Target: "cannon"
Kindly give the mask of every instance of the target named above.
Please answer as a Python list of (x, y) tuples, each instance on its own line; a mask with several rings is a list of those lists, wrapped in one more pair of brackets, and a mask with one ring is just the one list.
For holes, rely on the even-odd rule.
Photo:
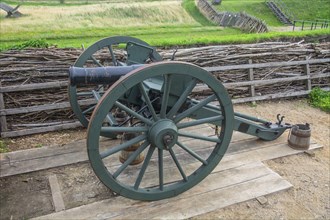
[[(206, 70), (193, 64), (175, 61), (163, 61), (154, 48), (135, 38), (118, 36), (104, 39), (94, 44), (83, 52), (69, 71), (70, 84), (69, 89), (70, 104), (77, 117), (84, 126), (88, 125), (87, 138), (87, 148), (89, 160), (95, 173), (102, 183), (116, 193), (125, 197), (138, 200), (159, 200), (175, 196), (191, 188), (200, 182), (214, 170), (223, 157), (230, 143), (233, 131), (236, 131), (254, 136), (266, 141), (270, 141), (279, 137), (291, 125), (283, 123), (283, 118), (279, 114), (275, 123), (233, 111), (233, 106), (230, 98), (224, 86)], [(125, 58), (119, 61), (112, 47), (118, 44), (125, 44), (120, 49), (124, 50), (123, 54)], [(207, 87), (207, 92), (202, 96), (197, 92), (201, 86)], [(108, 66), (99, 60), (108, 55)], [(105, 50), (98, 56), (95, 51)]]

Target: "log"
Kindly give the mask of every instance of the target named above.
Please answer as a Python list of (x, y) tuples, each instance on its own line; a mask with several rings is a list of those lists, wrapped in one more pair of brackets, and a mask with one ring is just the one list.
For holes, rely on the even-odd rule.
[(50, 126), (39, 128), (26, 129), (22, 130), (14, 131), (1, 132), (1, 137), (4, 138), (8, 138), (21, 136), (34, 134), (51, 132), (52, 131), (62, 130), (69, 129), (77, 128), (82, 126), (80, 122), (73, 122), (71, 123), (67, 123), (59, 125)]

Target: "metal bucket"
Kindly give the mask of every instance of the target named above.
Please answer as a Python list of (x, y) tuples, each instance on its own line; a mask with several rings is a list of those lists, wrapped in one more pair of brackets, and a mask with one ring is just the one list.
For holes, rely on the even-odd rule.
[(306, 124), (299, 124), (292, 126), (291, 130), (289, 134), (288, 141), (290, 147), (294, 149), (301, 150), (306, 150), (309, 148), (310, 144), (311, 131), (310, 126), (307, 122)]

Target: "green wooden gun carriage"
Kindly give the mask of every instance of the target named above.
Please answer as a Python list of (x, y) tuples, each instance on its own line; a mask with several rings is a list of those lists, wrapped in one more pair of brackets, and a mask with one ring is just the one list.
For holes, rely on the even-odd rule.
[[(243, 133), (255, 136), (266, 141), (271, 141), (279, 137), (290, 125), (282, 123), (283, 117), (278, 119), (276, 123), (235, 112), (230, 98), (223, 85), (204, 69), (192, 64), (174, 61), (163, 62), (160, 55), (146, 43), (138, 39), (130, 37), (118, 36), (104, 39), (97, 42), (85, 50), (69, 70), (70, 78), (69, 95), (72, 108), (79, 121), (88, 128), (87, 140), (88, 156), (93, 169), (100, 180), (113, 191), (128, 198), (140, 200), (158, 200), (175, 196), (191, 188), (205, 178), (218, 164), (226, 152), (234, 130)], [(201, 85), (207, 88), (207, 93), (202, 98), (196, 92)]]

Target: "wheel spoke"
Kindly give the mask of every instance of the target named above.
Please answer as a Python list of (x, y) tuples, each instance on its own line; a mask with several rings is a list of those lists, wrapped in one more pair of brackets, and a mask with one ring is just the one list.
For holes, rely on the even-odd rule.
[(171, 155), (171, 156), (175, 163), (180, 173), (184, 180), (184, 181), (188, 181), (188, 180), (179, 162), (176, 157), (174, 152), (173, 151), (171, 147), (169, 150), (169, 151)]
[(130, 133), (141, 132), (147, 132), (148, 130), (148, 128), (146, 127), (102, 127), (101, 130), (101, 135), (103, 135), (111, 133), (119, 133), (126, 132)]
[(124, 170), (127, 166), (133, 162), (140, 153), (148, 147), (150, 143), (147, 141), (146, 141), (136, 150), (135, 150), (133, 154), (129, 156), (129, 157), (118, 169), (112, 176), (115, 178), (117, 178)]
[(179, 98), (178, 100), (172, 108), (167, 115), (167, 119), (168, 118), (172, 119), (173, 117), (177, 112), (186, 100), (188, 96), (196, 85), (197, 84), (197, 80), (195, 79), (193, 79), (188, 85), (184, 92), (182, 94)]
[(163, 87), (164, 89), (162, 97), (162, 104), (161, 108), (160, 115), (161, 118), (165, 118), (166, 116), (167, 105), (168, 105), (169, 94), (171, 86), (172, 79), (170, 75), (165, 75), (164, 80)]
[(212, 95), (201, 101), (199, 103), (188, 109), (174, 118), (174, 122), (176, 123), (183, 119), (184, 118), (190, 115), (194, 112), (208, 104), (209, 102), (213, 101), (216, 97), (216, 95), (212, 94), (214, 95)]
[(114, 66), (117, 66), (117, 61), (114, 54), (113, 50), (112, 45), (109, 45), (108, 48), (111, 55), (112, 61)]
[(103, 65), (98, 62), (93, 56), (92, 54), (90, 58), (94, 61), (93, 62), (100, 67), (103, 67)]
[(154, 147), (150, 146), (148, 152), (146, 156), (143, 164), (137, 178), (135, 183), (134, 185), (134, 189), (136, 189), (136, 191), (139, 187), (145, 172), (149, 164), (151, 158), (155, 149)]
[(180, 131), (178, 133), (179, 136), (187, 137), (191, 138), (198, 139), (211, 142), (220, 143), (221, 143), (221, 140), (219, 138), (213, 137), (209, 137), (196, 134), (188, 132)]
[[(77, 95), (78, 97), (83, 96), (93, 96), (94, 98), (94, 93), (89, 91), (87, 92), (78, 92)], [(97, 90), (91, 90), (93, 91), (97, 91), (97, 92), (101, 97), (104, 93), (104, 91), (99, 91), (100, 88), (95, 89)], [(102, 85), (101, 87), (103, 87)]]
[[(112, 113), (108, 113), (106, 116), (105, 120), (111, 124), (109, 125), (118, 125), (117, 121), (116, 120), (113, 116)], [(101, 97), (100, 93), (94, 90), (92, 90), (93, 95), (98, 102), (101, 98)]]
[(100, 96), (104, 94), (104, 85), (98, 85), (97, 89), (94, 90), (98, 92)]
[(158, 159), (159, 175), (159, 188), (162, 192), (164, 183), (163, 166), (163, 151), (162, 149), (158, 149)]
[(181, 123), (177, 124), (177, 128), (180, 129), (194, 126), (202, 124), (204, 124), (214, 122), (212, 123), (217, 122), (222, 120), (225, 118), (221, 115), (217, 116), (215, 116), (207, 118), (199, 119), (191, 121)]
[(126, 113), (130, 114), (130, 115), (135, 117), (143, 122), (148, 125), (152, 125), (152, 122), (148, 119), (137, 113), (124, 105), (117, 101), (116, 100), (115, 106), (116, 106), (121, 109), (125, 111), (126, 111)]
[(196, 153), (181, 143), (182, 142), (177, 141), (177, 145), (183, 149), (187, 152), (192, 156), (201, 162), (205, 165), (208, 165), (208, 162), (202, 158)]
[(102, 159), (120, 151), (126, 149), (124, 148), (130, 147), (130, 146), (138, 143), (147, 138), (147, 135), (141, 135), (139, 136), (134, 138), (128, 141), (116, 146), (105, 151), (100, 154), (100, 156)]
[(77, 95), (78, 97), (83, 96), (93, 96), (93, 93), (91, 92), (78, 92)]
[(156, 114), (155, 109), (154, 109), (147, 93), (146, 94), (146, 90), (144, 88), (143, 83), (140, 83), (139, 86), (140, 91), (145, 100), (146, 103), (149, 109), (149, 110), (151, 113), (154, 121), (157, 121), (158, 119), (157, 115)]
[(85, 114), (94, 110), (96, 106), (97, 105), (94, 105), (90, 107), (82, 112), (84, 114)]

